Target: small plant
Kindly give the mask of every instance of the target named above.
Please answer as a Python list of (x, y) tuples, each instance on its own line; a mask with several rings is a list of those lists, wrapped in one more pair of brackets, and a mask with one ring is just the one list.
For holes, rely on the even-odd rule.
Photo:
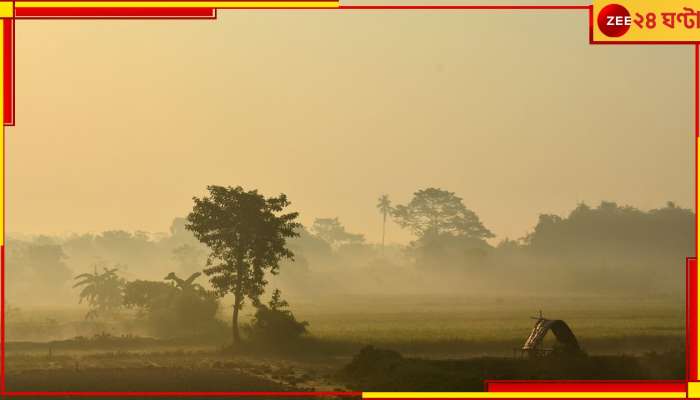
[(79, 303), (86, 301), (91, 308), (86, 315), (85, 319), (93, 319), (102, 314), (108, 314), (112, 313), (122, 306), (122, 298), (123, 294), (124, 280), (117, 275), (118, 268), (109, 269), (104, 267), (102, 273), (98, 273), (96, 265), (93, 273), (86, 273), (78, 275), (74, 279), (79, 281), (72, 286), (75, 288), (83, 286), (79, 296)]

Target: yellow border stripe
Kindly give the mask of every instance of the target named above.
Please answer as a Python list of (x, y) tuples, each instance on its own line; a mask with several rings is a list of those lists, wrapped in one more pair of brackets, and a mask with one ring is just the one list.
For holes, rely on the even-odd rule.
[(366, 399), (416, 399), (429, 398), (434, 399), (438, 398), (443, 399), (459, 399), (463, 398), (467, 399), (482, 398), (488, 399), (517, 398), (686, 398), (686, 392), (363, 392), (362, 397)]
[(14, 7), (13, 2), (9, 1), (0, 1), (0, 17), (6, 18), (10, 18), (14, 17)]
[(18, 1), (14, 3), (16, 8), (79, 8), (83, 7), (98, 8), (118, 8), (122, 7), (129, 8), (251, 8), (287, 8), (291, 7), (298, 8), (305, 8), (309, 7), (318, 8), (336, 8), (340, 5), (338, 1), (223, 1), (177, 1), (173, 2), (169, 1)]

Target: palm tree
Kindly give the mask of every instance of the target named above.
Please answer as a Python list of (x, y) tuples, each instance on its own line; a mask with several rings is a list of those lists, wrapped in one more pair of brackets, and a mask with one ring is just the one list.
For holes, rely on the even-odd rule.
[(178, 277), (174, 272), (170, 272), (164, 279), (174, 281), (175, 286), (184, 291), (189, 290), (193, 290), (202, 291), (204, 290), (202, 286), (196, 283), (193, 283), (195, 279), (196, 279), (203, 274), (198, 272), (191, 274), (188, 278), (184, 280)]
[(382, 252), (384, 252), (385, 241), (386, 223), (387, 215), (391, 213), (392, 209), (390, 200), (388, 195), (384, 194), (378, 200), (377, 207), (383, 217), (382, 240)]
[(116, 272), (118, 268), (109, 269), (103, 267), (104, 273), (98, 273), (97, 266), (94, 266), (94, 272), (81, 274), (73, 278), (79, 281), (74, 284), (72, 288), (83, 287), (79, 295), (79, 303), (82, 303), (84, 299), (89, 305), (90, 309), (86, 315), (86, 319), (95, 318), (101, 313), (114, 311), (122, 305), (122, 291), (124, 283), (123, 279), (119, 278)]

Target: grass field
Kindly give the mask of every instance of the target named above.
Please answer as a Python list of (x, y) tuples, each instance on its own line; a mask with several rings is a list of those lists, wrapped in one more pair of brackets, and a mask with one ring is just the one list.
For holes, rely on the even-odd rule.
[[(658, 340), (662, 347), (683, 339), (685, 330), (684, 300), (680, 299), (648, 299), (585, 297), (567, 298), (558, 297), (460, 298), (436, 297), (388, 297), (369, 299), (329, 299), (321, 304), (297, 303), (295, 307), (298, 316), (311, 322), (311, 330), (315, 336), (331, 340), (386, 345), (426, 344), (432, 342), (456, 342), (469, 343), (478, 354), (478, 344), (522, 343), (532, 328), (534, 321), (530, 318), (542, 310), (546, 318), (566, 320), (584, 347), (593, 352), (643, 351), (654, 350), (653, 343)], [(494, 347), (490, 345), (485, 353), (493, 353)], [(628, 338), (628, 346), (623, 342)]]
[[(395, 296), (377, 297), (345, 296), (319, 299), (315, 301), (291, 300), (293, 310), (299, 319), (310, 321), (310, 333), (319, 339), (381, 345), (454, 341), (471, 342), (521, 342), (529, 333), (533, 324), (532, 317), (542, 310), (546, 318), (563, 319), (568, 323), (583, 345), (592, 344), (591, 351), (596, 351), (596, 344), (633, 337), (642, 342), (654, 338), (683, 338), (685, 329), (684, 299), (658, 299), (579, 297), (483, 297)], [(80, 335), (87, 336), (105, 331), (114, 334), (142, 334), (137, 326), (126, 317), (117, 322), (90, 322), (83, 319), (85, 310), (74, 308), (21, 310), (8, 314), (7, 341), (41, 341), (65, 339)], [(248, 319), (252, 311), (250, 307), (243, 309), (242, 322)], [(228, 308), (224, 306), (222, 312), (222, 319), (227, 318)]]
[[(592, 376), (600, 372), (596, 363), (629, 365), (629, 376), (640, 378), (683, 376), (684, 314), (683, 299), (649, 299), (578, 297), (403, 297), (394, 296), (367, 298), (349, 296), (324, 298), (315, 301), (291, 300), (292, 307), (298, 318), (309, 321), (311, 337), (291, 353), (281, 356), (241, 349), (233, 355), (222, 351), (227, 340), (201, 342), (149, 338), (141, 336), (130, 315), (122, 315), (118, 321), (92, 322), (83, 320), (84, 310), (75, 308), (16, 310), (8, 314), (7, 381), (9, 390), (124, 390), (118, 381), (140, 390), (258, 390), (345, 389), (370, 384), (378, 388), (394, 385), (406, 376), (398, 375), (390, 382), (364, 376), (348, 383), (337, 375), (365, 345), (399, 351), (406, 359), (396, 368), (407, 376), (425, 370), (434, 380), (420, 385), (438, 385), (443, 373), (449, 373), (455, 388), (468, 381), (470, 388), (496, 372), (498, 376), (523, 376), (526, 371), (522, 365), (509, 360), (514, 349), (522, 345), (534, 322), (530, 317), (542, 310), (545, 317), (566, 320), (593, 361), (581, 364), (582, 370), (571, 372)], [(113, 335), (132, 334), (138, 335), (111, 341), (58, 340), (81, 335), (89, 337), (102, 332)], [(444, 364), (428, 364), (412, 359), (417, 358)], [(244, 309), (244, 320), (250, 316), (250, 309)], [(506, 371), (494, 372), (500, 364)], [(481, 365), (497, 365), (485, 369)], [(463, 372), (454, 374), (454, 367)]]

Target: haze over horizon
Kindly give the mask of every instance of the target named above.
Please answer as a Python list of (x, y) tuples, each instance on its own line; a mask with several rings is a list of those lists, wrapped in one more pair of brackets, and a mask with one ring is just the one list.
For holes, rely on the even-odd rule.
[[(314, 11), (304, 12), (240, 11), (219, 13), (218, 21), (20, 21), (17, 25), (17, 126), (6, 130), (7, 232), (54, 234), (118, 229), (166, 232), (174, 216), (185, 216), (206, 185), (239, 185), (271, 195), (286, 193), (306, 226), (318, 217), (339, 217), (350, 232), (364, 233), (371, 242), (381, 238), (381, 219), (375, 207), (377, 196), (387, 193), (395, 203), (406, 203), (415, 190), (432, 186), (456, 192), (498, 238), (521, 238), (535, 225), (539, 213), (567, 214), (579, 201), (596, 205), (603, 199), (651, 210), (671, 201), (690, 209), (694, 203), (693, 185), (692, 48), (656, 46), (589, 46), (582, 13), (401, 13)], [(388, 242), (405, 242), (411, 235), (392, 224), (387, 235)]]

